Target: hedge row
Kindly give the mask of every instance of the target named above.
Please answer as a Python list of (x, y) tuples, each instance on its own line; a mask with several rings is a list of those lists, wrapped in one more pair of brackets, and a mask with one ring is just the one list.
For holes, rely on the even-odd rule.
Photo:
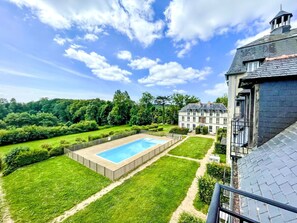
[(201, 134), (205, 135), (208, 134), (208, 126), (197, 126), (195, 129), (195, 133), (197, 134)]
[(216, 142), (215, 145), (215, 153), (218, 154), (226, 154), (226, 145), (223, 145), (218, 142)]
[(99, 129), (99, 127), (95, 121), (83, 121), (78, 123), (77, 123), (70, 126), (69, 127), (65, 126), (49, 127), (35, 126), (28, 126), (11, 130), (0, 130), (0, 145), (14, 144), (17, 143), (35, 140), (50, 138), (58, 136), (90, 131), (97, 130)]
[(175, 127), (173, 128), (168, 132), (171, 133), (178, 134), (187, 135), (189, 131), (189, 130), (190, 129), (186, 128)]
[(179, 221), (178, 219), (178, 223), (205, 223), (205, 221), (189, 214), (185, 212), (183, 212), (180, 216)]
[(3, 175), (5, 176), (11, 173), (17, 169), (24, 166), (38, 162), (48, 159), (49, 157), (54, 156), (60, 155), (64, 152), (62, 147), (56, 147), (49, 150), (45, 149), (31, 149), (27, 147), (19, 147), (10, 151), (3, 159)]
[(207, 204), (210, 204), (212, 196), (214, 189), (215, 184), (217, 181), (217, 180), (213, 178), (208, 175), (204, 175), (204, 176), (199, 178), (198, 183), (199, 193), (199, 197), (201, 201)]
[(226, 183), (230, 183), (231, 175), (231, 169), (230, 167), (223, 164), (215, 163), (208, 163), (207, 166), (207, 174), (208, 174), (213, 177), (217, 179), (218, 180), (222, 181)]

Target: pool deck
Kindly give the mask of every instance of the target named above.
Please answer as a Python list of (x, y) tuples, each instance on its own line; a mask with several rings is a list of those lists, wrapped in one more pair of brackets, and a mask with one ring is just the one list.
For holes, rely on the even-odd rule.
[(146, 154), (148, 154), (155, 149), (161, 145), (158, 145), (154, 146), (135, 155), (119, 163), (114, 163), (110, 161), (95, 155), (103, 151), (105, 151), (134, 141), (139, 139), (146, 138), (150, 138), (162, 140), (169, 142), (174, 139), (172, 139), (167, 137), (161, 137), (145, 134), (138, 134), (134, 135), (108, 142), (90, 147), (83, 149), (75, 151), (73, 152), (95, 163), (97, 163), (113, 171), (114, 171), (122, 167), (143, 156)]

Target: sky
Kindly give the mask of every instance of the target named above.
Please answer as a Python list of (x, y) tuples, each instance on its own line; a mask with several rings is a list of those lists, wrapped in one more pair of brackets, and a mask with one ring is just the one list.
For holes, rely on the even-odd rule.
[[(229, 68), (237, 48), (270, 33), (269, 21), (279, 12), (281, 3), (284, 10), (292, 13), (297, 16), (297, 3), (292, 0), (251, 0), (247, 1), (227, 0), (92, 0), (0, 0), (0, 98), (14, 98), (22, 102), (37, 100), (43, 97), (83, 99), (99, 98), (107, 100), (111, 100), (116, 90), (128, 91), (131, 98), (137, 101), (146, 90), (155, 96), (177, 93), (194, 95), (200, 98), (202, 102), (213, 101), (228, 91), (224, 75)], [(292, 26), (297, 28), (297, 21), (293, 16)]]

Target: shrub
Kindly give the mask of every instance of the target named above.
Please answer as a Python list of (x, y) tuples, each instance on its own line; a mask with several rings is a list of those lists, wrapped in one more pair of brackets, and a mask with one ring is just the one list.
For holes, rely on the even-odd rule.
[(189, 214), (185, 212), (183, 212), (180, 216), (179, 221), (178, 219), (178, 223), (205, 223), (205, 221), (203, 221), (203, 220)]
[(197, 126), (195, 129), (195, 133), (197, 134), (201, 134), (201, 126)]
[(51, 157), (54, 156), (58, 156), (64, 154), (64, 148), (61, 146), (56, 147), (52, 148), (49, 152), (49, 156)]
[(216, 142), (215, 145), (215, 153), (220, 154), (226, 154), (226, 145), (223, 145), (218, 142)]
[(231, 169), (230, 167), (223, 164), (215, 163), (208, 163), (207, 166), (207, 174), (217, 179), (218, 180), (225, 182), (230, 183), (231, 173)]
[(83, 139), (79, 137), (74, 140), (78, 143), (79, 143), (83, 141)]
[(153, 129), (149, 129), (148, 131), (155, 132), (159, 131), (157, 130), (159, 129), (151, 128)]
[(186, 128), (175, 127), (173, 128), (168, 132), (171, 133), (180, 134), (185, 135), (190, 131), (188, 130), (190, 129)]
[(226, 138), (227, 133), (227, 129), (225, 128), (220, 128), (218, 129), (216, 135), (217, 133), (217, 141), (220, 142), (221, 142), (222, 138), (225, 137)]
[(1, 155), (0, 158), (0, 172), (3, 168), (3, 161)]
[(52, 145), (50, 144), (45, 143), (47, 144), (42, 144), (41, 147), (43, 149), (47, 149), (45, 150), (50, 151), (52, 149)]
[(217, 181), (217, 180), (207, 175), (204, 176), (199, 178), (198, 183), (199, 196), (201, 201), (207, 204), (210, 204), (212, 196), (214, 189), (215, 184)]
[(62, 145), (67, 145), (71, 143), (66, 140), (61, 140), (60, 143)]
[(163, 127), (159, 127), (158, 130), (159, 131), (163, 131)]
[(153, 124), (149, 125), (149, 128), (152, 129), (158, 128), (158, 124)]
[(207, 126), (203, 126), (202, 131), (203, 136), (204, 135), (208, 134), (208, 127)]
[(44, 149), (35, 150), (31, 150), (27, 147), (23, 148), (20, 147), (13, 150), (6, 155), (4, 159), (5, 167), (3, 174), (4, 176), (9, 174), (16, 170), (17, 169), (23, 166), (42, 161), (48, 159), (49, 157), (48, 151)]
[(114, 135), (114, 131), (110, 131), (109, 134), (109, 136)]
[(89, 135), (88, 137), (88, 141), (91, 141), (103, 138), (102, 134), (98, 135)]
[(140, 133), (141, 129), (139, 126), (134, 126), (136, 125), (132, 126), (131, 130), (135, 130), (137, 132), (135, 133)]

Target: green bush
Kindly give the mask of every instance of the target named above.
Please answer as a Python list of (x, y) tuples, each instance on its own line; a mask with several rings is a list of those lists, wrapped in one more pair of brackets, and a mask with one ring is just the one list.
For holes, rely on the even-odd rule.
[(153, 124), (149, 125), (149, 127), (150, 129), (154, 129), (158, 128), (158, 124)]
[(64, 148), (61, 146), (56, 147), (52, 148), (49, 152), (49, 155), (50, 157), (62, 155), (64, 154)]
[(223, 164), (215, 163), (208, 163), (207, 166), (207, 174), (217, 179), (218, 180), (225, 182), (230, 183), (231, 175), (231, 169), (230, 167)]
[(0, 158), (0, 172), (3, 168), (3, 161), (1, 155)]
[(178, 223), (205, 223), (205, 221), (189, 214), (185, 212), (183, 212), (180, 216), (179, 221), (178, 219)]
[(42, 161), (48, 159), (49, 157), (48, 151), (44, 149), (35, 150), (31, 150), (27, 147), (23, 148), (20, 147), (13, 150), (6, 155), (4, 159), (5, 167), (3, 173), (4, 176), (7, 175), (11, 173), (17, 169), (23, 166)]
[(202, 131), (203, 136), (204, 135), (208, 134), (208, 126), (203, 126)]
[(47, 149), (45, 150), (50, 151), (52, 149), (52, 145), (50, 144), (44, 143), (46, 144), (42, 144), (40, 147), (43, 149)]
[(168, 132), (171, 133), (180, 134), (185, 135), (190, 131), (188, 130), (190, 129), (186, 128), (175, 127), (173, 128)]
[(164, 130), (163, 127), (158, 127), (158, 131), (163, 131)]
[(148, 131), (155, 132), (159, 131), (157, 130), (159, 129), (151, 128), (153, 129), (149, 129)]
[(217, 180), (207, 175), (204, 176), (199, 178), (198, 183), (199, 196), (201, 201), (207, 204), (210, 204), (212, 196), (214, 189), (215, 184), (217, 181)]
[(114, 135), (114, 131), (110, 131), (109, 134), (109, 136)]
[(132, 128), (130, 129), (137, 131), (135, 132), (140, 133), (141, 129), (139, 126), (134, 126), (136, 125), (132, 126)]
[(216, 142), (215, 145), (215, 153), (220, 154), (226, 154), (226, 145), (223, 145), (218, 142)]
[(99, 135), (95, 135), (91, 136), (93, 135), (88, 136), (88, 141), (91, 141), (103, 138), (103, 135), (101, 134)]
[(217, 134), (217, 142), (221, 142), (221, 141), (223, 137), (226, 138), (227, 133), (227, 129), (225, 128), (219, 128), (217, 131), (216, 136)]
[(195, 133), (197, 134), (201, 134), (201, 126), (197, 126), (195, 129)]

